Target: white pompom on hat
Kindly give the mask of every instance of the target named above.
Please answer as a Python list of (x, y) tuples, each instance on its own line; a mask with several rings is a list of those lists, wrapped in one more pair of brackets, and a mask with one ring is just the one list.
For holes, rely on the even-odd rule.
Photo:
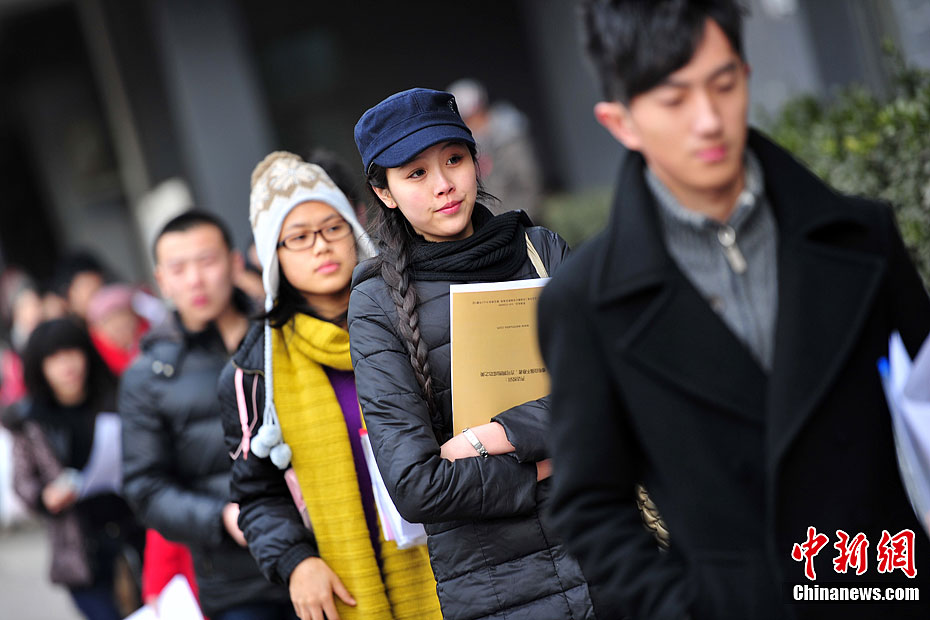
[[(352, 206), (344, 194), (320, 166), (303, 161), (298, 155), (283, 151), (276, 151), (268, 155), (256, 167), (251, 176), (250, 218), (257, 254), (263, 270), (263, 285), (266, 293), (265, 310), (269, 312), (273, 308), (279, 285), (279, 265), (277, 254), (279, 235), (285, 219), (292, 209), (305, 202), (318, 201), (330, 205), (353, 228), (359, 263), (377, 254), (373, 243), (358, 220)], [(252, 443), (252, 453), (261, 458), (270, 458), (275, 465), (282, 470), (288, 467), (291, 457), (291, 449), (283, 440), (276, 413), (273, 397), (272, 337), (270, 324), (266, 319), (264, 327), (265, 408), (263, 414), (263, 423)]]

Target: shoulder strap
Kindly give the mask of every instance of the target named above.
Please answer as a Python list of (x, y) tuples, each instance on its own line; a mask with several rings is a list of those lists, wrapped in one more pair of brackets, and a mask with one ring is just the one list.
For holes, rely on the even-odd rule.
[(527, 233), (525, 233), (527, 248), (527, 253), (529, 258), (537, 272), (538, 276), (541, 278), (546, 278), (550, 276), (538, 252), (532, 243)]
[(233, 460), (237, 459), (239, 454), (243, 454), (243, 459), (247, 459), (249, 454), (251, 429), (249, 425), (249, 419), (243, 383), (243, 369), (236, 367), (234, 378), (237, 406), (242, 434), (240, 442), (239, 448), (235, 453), (230, 455)]

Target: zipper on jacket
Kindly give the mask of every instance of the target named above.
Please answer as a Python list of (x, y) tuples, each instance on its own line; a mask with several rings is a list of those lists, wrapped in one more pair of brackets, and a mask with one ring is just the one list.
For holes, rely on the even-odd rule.
[(723, 248), (725, 256), (733, 272), (737, 274), (743, 274), (747, 269), (747, 263), (743, 255), (736, 242), (736, 232), (730, 225), (725, 225), (717, 229), (717, 239)]

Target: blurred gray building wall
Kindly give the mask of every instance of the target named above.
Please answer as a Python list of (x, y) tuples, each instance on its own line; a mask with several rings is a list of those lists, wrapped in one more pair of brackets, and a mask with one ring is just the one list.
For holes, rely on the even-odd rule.
[[(554, 190), (576, 191), (612, 185), (623, 150), (594, 120), (592, 110), (600, 95), (582, 49), (576, 0), (505, 0), (468, 4), (468, 32), (475, 32), (474, 46), (465, 54), (418, 56), (419, 48), (404, 45), (404, 36), (386, 49), (376, 35), (385, 24), (416, 31), (391, 3), (360, 1), (360, 5), (318, 7), (278, 0), (273, 3), (289, 21), (271, 19), (263, 0), (60, 0), (54, 1), (0, 0), (0, 19), (5, 19), (4, 2), (15, 3), (18, 13), (54, 6), (78, 6), (95, 82), (82, 84), (61, 75), (36, 74), (16, 93), (0, 93), (4, 105), (16, 107), (55, 230), (67, 245), (89, 244), (130, 277), (147, 277), (145, 229), (156, 226), (137, 212), (152, 190), (168, 179), (184, 179), (196, 204), (227, 219), (241, 248), (250, 241), (247, 213), (250, 171), (272, 148), (330, 144), (355, 163), (350, 126), (365, 107), (391, 91), (416, 84), (441, 87), (456, 77), (472, 75), (495, 87), (494, 97), (510, 99), (529, 114)], [(746, 55), (752, 67), (750, 121), (760, 123), (790, 97), (803, 93), (827, 95), (837, 87), (855, 80), (880, 91), (889, 82), (879, 43), (885, 35), (895, 40), (910, 62), (930, 67), (930, 2), (924, 0), (747, 0), (751, 13), (745, 24)], [(104, 134), (119, 174), (97, 175), (100, 186), (84, 187), (60, 149), (62, 134), (97, 113), (102, 100), (106, 121)], [(436, 6), (439, 19), (462, 8)]]
[[(752, 70), (750, 85), (750, 122), (758, 125), (777, 112), (786, 101), (801, 94), (827, 95), (834, 89), (856, 81), (880, 93), (889, 84), (881, 46), (887, 36), (901, 48), (909, 62), (930, 67), (930, 1), (921, 0), (745, 0), (749, 15), (744, 24), (744, 49)], [(594, 121), (592, 108), (600, 96), (594, 75), (583, 54), (577, 3), (560, 0), (522, 0), (522, 5), (541, 81), (546, 121), (566, 191), (612, 184), (623, 149)]]
[(34, 75), (18, 92), (24, 131), (32, 159), (37, 165), (38, 177), (47, 203), (51, 206), (57, 237), (65, 239), (70, 248), (90, 248), (121, 277), (133, 277), (139, 272), (141, 264), (133, 224), (125, 207), (119, 181), (110, 165), (105, 127), (99, 123), (91, 85), (72, 74), (53, 72)]
[(246, 247), (251, 238), (248, 216), (249, 179), (254, 166), (271, 150), (273, 143), (270, 121), (254, 72), (253, 61), (244, 45), (237, 5), (229, 0), (160, 0), (148, 3), (152, 13), (157, 56), (161, 60), (167, 95), (174, 116), (180, 153), (198, 206), (219, 214), (228, 222), (238, 245)]
[(926, 0), (890, 0), (889, 5), (896, 23), (901, 48), (908, 60), (923, 67), (930, 68), (930, 3)]
[[(122, 176), (139, 241), (136, 249), (144, 264), (149, 265), (149, 242), (166, 218), (184, 207), (195, 206), (217, 214), (230, 226), (236, 245), (244, 250), (251, 240), (248, 216), (249, 177), (254, 166), (272, 147), (270, 120), (254, 73), (253, 60), (244, 42), (237, 4), (230, 0), (154, 0), (126, 3), (119, 0), (81, 0), (83, 23), (97, 78), (121, 170), (133, 171)], [(188, 185), (193, 204), (165, 205), (151, 196), (169, 178)], [(185, 191), (171, 194), (186, 197)]]
[(141, 210), (172, 212), (151, 195), (167, 179), (179, 179), (189, 187), (195, 205), (217, 214), (230, 224), (237, 245), (244, 249), (252, 239), (247, 217), (250, 174), (255, 164), (271, 150), (273, 128), (254, 70), (251, 51), (244, 40), (238, 5), (234, 0), (140, 0), (74, 0), (70, 2), (17, 2), (14, 8), (0, 4), (0, 18), (6, 28), (24, 23), (41, 35), (44, 22), (68, 33), (73, 56), (48, 54), (36, 61), (6, 48), (5, 65), (30, 67), (11, 73), (10, 87), (0, 94), (0, 108), (16, 114), (16, 120), (5, 119), (5, 126), (19, 135), (36, 178), (34, 182), (47, 207), (51, 249), (61, 252), (80, 247), (92, 250), (122, 278), (147, 279), (150, 275), (150, 235), (165, 221)]
[(787, 99), (802, 94), (820, 91), (822, 82), (804, 17), (800, 12), (796, 0), (751, 0), (748, 4), (750, 14), (744, 25), (744, 43), (746, 57), (751, 67), (750, 86), (750, 123), (761, 123), (767, 114), (774, 114)]
[[(555, 158), (563, 173), (561, 177), (569, 191), (612, 184), (624, 149), (594, 120), (593, 107), (601, 96), (595, 75), (584, 55), (577, 3), (560, 0), (523, 0), (522, 7), (527, 22), (543, 88), (539, 95), (545, 102), (546, 119), (555, 149)], [(767, 113), (773, 113), (788, 98), (803, 93), (819, 91), (822, 86), (817, 59), (811, 45), (806, 15), (791, 0), (753, 0), (749, 2), (750, 15), (745, 24), (744, 38), (746, 55), (752, 67), (751, 86), (751, 122), (757, 122)]]
[(541, 80), (543, 90), (537, 94), (544, 102), (546, 127), (542, 129), (551, 133), (551, 143), (554, 147), (553, 158), (559, 168), (565, 191), (574, 191), (594, 186), (610, 185), (615, 177), (623, 150), (594, 119), (593, 106), (601, 97), (594, 73), (583, 54), (577, 3), (560, 0), (522, 0), (522, 7), (530, 34), (530, 41)]

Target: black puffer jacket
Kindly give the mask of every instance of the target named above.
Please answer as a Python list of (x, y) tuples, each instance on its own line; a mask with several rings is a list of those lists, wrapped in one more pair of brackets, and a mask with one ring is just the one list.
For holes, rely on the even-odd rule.
[[(387, 288), (380, 276), (356, 282), (350, 299), (349, 327), (358, 394), (381, 473), (399, 511), (410, 521), (426, 523), (430, 556), (444, 617), (450, 620), (496, 619), (555, 620), (594, 618), (589, 593), (578, 563), (567, 555), (557, 537), (542, 517), (549, 488), (548, 481), (537, 483), (535, 462), (546, 458), (548, 398), (518, 406), (493, 418), (503, 425), (516, 453), (450, 462), (440, 457), (440, 445), (452, 437), (449, 304), (449, 282), (416, 281), (421, 334), (428, 346), (438, 408), (442, 415), (442, 426), (433, 426), (408, 356), (396, 330), (396, 311)], [(553, 273), (568, 252), (565, 242), (552, 232), (535, 226), (527, 231), (549, 272)], [(511, 280), (538, 277), (529, 258)], [(364, 264), (356, 272), (357, 279), (367, 270)]]
[(290, 601), (286, 590), (265, 580), (247, 549), (238, 546), (227, 533), (222, 522), (221, 511), (229, 499), (231, 460), (225, 446), (215, 385), (228, 356), (218, 331), (212, 326), (203, 332), (193, 334), (184, 332), (176, 319), (148, 335), (143, 345), (141, 354), (123, 376), (117, 404), (123, 421), (124, 494), (142, 522), (168, 538), (188, 545), (192, 553), (202, 606), (207, 616), (241, 604), (265, 601)]
[(287, 584), (294, 568), (306, 558), (319, 556), (312, 532), (304, 526), (285, 481), (283, 472), (268, 459), (249, 454), (246, 459), (238, 452), (243, 432), (240, 421), (235, 389), (235, 374), (237, 369), (243, 369), (243, 390), (246, 400), (247, 415), (253, 438), (261, 426), (264, 407), (264, 337), (263, 322), (253, 325), (239, 349), (221, 373), (217, 389), (221, 404), (222, 418), (228, 452), (237, 455), (233, 462), (230, 488), (231, 500), (240, 504), (239, 525), (249, 543), (249, 548), (265, 576), (271, 581)]

